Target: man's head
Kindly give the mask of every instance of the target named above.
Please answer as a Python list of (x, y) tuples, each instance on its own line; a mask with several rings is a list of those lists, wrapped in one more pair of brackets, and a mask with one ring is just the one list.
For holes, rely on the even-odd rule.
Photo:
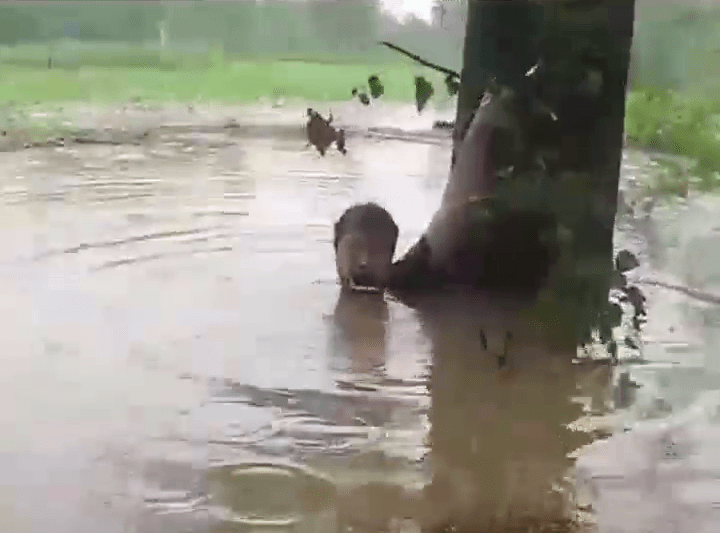
[(333, 243), (336, 256), (336, 265), (339, 278), (343, 287), (352, 288), (363, 287), (381, 290), (387, 285), (399, 231), (391, 215), (382, 207), (374, 203), (355, 204), (344, 212), (334, 226), (334, 238)]

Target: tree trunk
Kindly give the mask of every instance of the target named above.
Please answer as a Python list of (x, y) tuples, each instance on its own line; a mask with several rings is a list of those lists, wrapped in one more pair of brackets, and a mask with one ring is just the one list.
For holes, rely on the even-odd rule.
[(486, 2), (475, 0), (469, 0), (460, 87), (458, 97), (454, 136), (453, 163), (458, 142), (462, 139), (491, 77), (496, 77), (499, 83), (518, 87), (522, 78), (538, 59), (538, 39), (542, 17), (542, 7), (528, 0)]
[[(490, 280), (479, 271), (474, 279), (464, 271), (460, 280), (456, 274), (458, 262), (481, 271), (489, 258), (526, 249), (530, 237), (528, 233), (539, 220), (537, 210), (549, 208), (556, 220), (572, 236), (571, 257), (593, 260), (593, 272), (612, 270), (612, 244), (624, 126), (624, 108), (634, 17), (634, 0), (579, 0), (536, 2), (528, 0), (470, 0), (469, 7), (450, 176), (442, 203), (421, 240), (395, 265), (395, 287), (424, 289), (431, 284)], [(519, 136), (522, 155), (515, 157), (513, 171), (507, 180), (498, 180), (488, 168), (488, 160), (498, 160), (498, 154), (476, 154), (481, 149), (467, 132), (471, 121), (480, 130), (501, 130), (496, 115), (540, 106), (552, 110), (553, 114), (531, 112), (499, 121), (514, 122), (512, 135)], [(472, 198), (505, 195), (508, 205), (515, 205), (515, 214), (476, 223), (477, 218), (461, 212), (459, 191), (466, 195), (465, 210), (475, 209)], [(524, 104), (492, 104), (478, 109), (478, 103), (491, 78), (513, 91)], [(495, 270), (512, 271), (520, 276), (522, 268), (535, 268), (543, 258), (523, 257), (523, 265), (502, 265)], [(526, 165), (542, 160), (543, 171), (542, 188), (534, 190), (522, 184), (537, 182), (537, 172)], [(486, 137), (499, 133), (476, 133), (483, 147), (513, 144), (503, 141), (488, 142)], [(519, 190), (527, 190), (524, 197), (539, 204), (517, 208)], [(465, 144), (468, 164), (457, 166), (459, 150)], [(592, 300), (607, 300), (607, 289), (599, 286)], [(525, 75), (540, 59), (541, 66), (532, 78)], [(469, 234), (485, 234), (480, 240), (467, 239)], [(488, 251), (486, 244), (491, 241), (497, 246)], [(454, 264), (438, 267), (444, 260)], [(500, 237), (487, 239), (488, 232)], [(523, 224), (524, 211), (530, 215)], [(467, 227), (475, 223), (477, 232)], [(507, 108), (496, 112), (494, 107)]]

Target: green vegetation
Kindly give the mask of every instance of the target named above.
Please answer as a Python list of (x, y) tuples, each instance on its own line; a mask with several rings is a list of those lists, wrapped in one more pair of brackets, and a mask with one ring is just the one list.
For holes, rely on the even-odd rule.
[[(715, 188), (720, 184), (720, 99), (694, 94), (685, 94), (668, 90), (642, 89), (629, 93), (626, 105), (626, 132), (629, 145), (678, 156), (680, 160), (668, 160), (663, 163), (664, 171), (657, 176), (654, 188), (666, 193), (686, 194), (689, 188), (708, 190)], [(682, 165), (682, 160), (690, 161), (689, 165)]]
[[(71, 0), (63, 3), (49, 1), (0, 3), (0, 45), (10, 46), (71, 40), (93, 46), (122, 42), (135, 47), (154, 46), (157, 50), (163, 42), (168, 49), (203, 53), (214, 47), (244, 58), (331, 55), (338, 57), (369, 56), (378, 52), (386, 58), (393, 55), (376, 47), (377, 41), (388, 36), (434, 61), (459, 69), (463, 39), (463, 27), (459, 23), (450, 31), (413, 19), (402, 24), (382, 10), (380, 0), (309, 0), (305, 1), (271, 0), (238, 0), (234, 1), (196, 0), (189, 2), (143, 2), (120, 0), (110, 4)], [(464, 11), (463, 1), (448, 2), (447, 11)]]
[[(225, 54), (220, 50), (203, 53), (185, 53), (135, 48), (56, 50), (50, 54), (49, 47), (28, 46), (0, 49), (0, 101), (21, 103), (76, 101), (112, 102), (132, 99), (192, 101), (199, 98), (224, 102), (248, 102), (263, 97), (334, 101), (350, 100), (352, 87), (366, 85), (368, 76), (378, 74), (386, 85), (385, 99), (396, 101), (411, 101), (414, 97), (413, 78), (420, 72), (438, 86), (442, 86), (442, 75), (394, 55), (393, 61), (383, 62), (380, 57), (362, 58), (358, 56), (341, 62), (329, 55), (314, 57), (291, 56), (255, 59)], [(52, 68), (48, 68), (48, 57), (52, 57)]]

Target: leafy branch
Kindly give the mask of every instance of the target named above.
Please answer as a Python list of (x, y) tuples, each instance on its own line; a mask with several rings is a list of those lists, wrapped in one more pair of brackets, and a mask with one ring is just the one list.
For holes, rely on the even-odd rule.
[[(385, 41), (381, 41), (380, 44), (400, 53), (422, 65), (437, 71), (445, 75), (444, 81), (447, 91), (450, 96), (454, 96), (458, 92), (460, 85), (460, 74), (453, 70), (433, 63), (395, 44)], [(357, 98), (364, 106), (369, 106), (371, 102), (371, 98), (376, 99), (384, 94), (384, 86), (377, 75), (371, 75), (368, 79), (368, 83), (369, 91), (362, 91), (355, 86), (352, 90), (352, 96)], [(422, 76), (415, 76), (414, 80), (415, 86), (415, 94), (416, 108), (420, 114), (430, 99), (435, 93), (432, 83)]]

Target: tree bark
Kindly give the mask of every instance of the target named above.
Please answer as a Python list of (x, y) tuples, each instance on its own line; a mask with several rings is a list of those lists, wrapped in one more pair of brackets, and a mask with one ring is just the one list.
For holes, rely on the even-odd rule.
[[(554, 120), (526, 117), (519, 119), (523, 162), (542, 160), (544, 166), (543, 193), (554, 199), (555, 205), (545, 205), (572, 236), (572, 257), (593, 260), (593, 270), (611, 271), (612, 267), (612, 244), (624, 126), (624, 107), (634, 19), (634, 0), (576, 0), (535, 2), (528, 0), (470, 0), (455, 128), (452, 166), (446, 192), (456, 187), (456, 181), (487, 180), (487, 174), (476, 168), (474, 172), (455, 168), (459, 150), (490, 79), (510, 89), (531, 107), (539, 103), (553, 111)], [(444, 272), (440, 281), (428, 264), (433, 252), (432, 232), (453, 235), (462, 229), (453, 226), (460, 219), (464, 225), (474, 217), (457, 216), (457, 206), (453, 205), (453, 216), (440, 216), (447, 207), (443, 201), (424, 236), (396, 265), (395, 285), (422, 289), (429, 285), (454, 281), (452, 273)], [(530, 172), (517, 159), (512, 177), (498, 186), (497, 197), (504, 190), (513, 205), (513, 192)], [(527, 236), (515, 238), (513, 232), (504, 232), (499, 249), (519, 249), (527, 244)], [(470, 263), (474, 255), (478, 266), (484, 262), (482, 246), (473, 245), (471, 250), (458, 250), (463, 262)], [(503, 232), (508, 225), (501, 221), (493, 225), (486, 222), (476, 233)], [(532, 78), (525, 75), (539, 61), (541, 66)], [(592, 298), (601, 300), (606, 288), (597, 287), (598, 291)], [(470, 247), (470, 240), (457, 239), (458, 246)], [(535, 208), (525, 208), (532, 217), (538, 217)], [(523, 217), (520, 209), (514, 221)], [(569, 210), (574, 212), (572, 216), (561, 213)]]
[[(471, 0), (464, 54), (463, 81), (461, 85), (456, 124), (467, 124), (467, 117), (489, 73), (495, 73), (500, 83), (522, 91), (523, 74), (541, 57), (544, 62), (547, 75), (540, 85), (545, 100), (558, 114), (560, 135), (556, 140), (555, 150), (560, 154), (560, 161), (553, 171), (557, 174), (569, 171), (588, 173), (597, 216), (602, 227), (599, 241), (591, 239), (605, 254), (611, 250), (622, 149), (626, 89), (634, 22), (634, 0), (611, 0), (547, 1), (540, 4), (523, 0), (499, 2), (495, 1)], [(597, 94), (592, 94), (592, 78), (597, 72), (601, 77)], [(507, 35), (512, 35), (513, 46), (506, 43)]]
[(502, 1), (486, 1), (469, 0), (460, 87), (458, 97), (454, 135), (453, 164), (458, 143), (463, 137), (490, 79), (495, 76), (499, 83), (514, 87), (519, 86), (525, 74), (538, 59), (538, 40), (542, 19), (542, 7), (528, 0)]

